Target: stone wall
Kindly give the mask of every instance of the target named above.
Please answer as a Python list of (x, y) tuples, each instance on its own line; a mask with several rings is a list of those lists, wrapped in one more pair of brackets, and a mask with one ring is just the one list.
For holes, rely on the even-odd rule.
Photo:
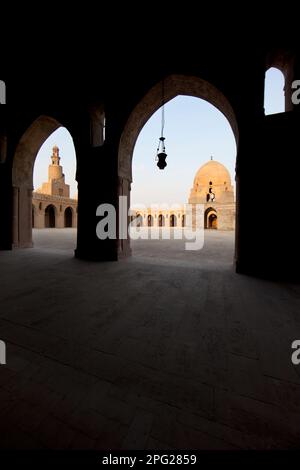
[(52, 196), (36, 192), (33, 192), (32, 203), (33, 228), (45, 228), (45, 212), (46, 208), (50, 205), (54, 207), (55, 213), (55, 228), (63, 228), (66, 226), (65, 221), (65, 212), (67, 208), (71, 208), (72, 212), (72, 227), (77, 227), (77, 200), (73, 199), (56, 196)]

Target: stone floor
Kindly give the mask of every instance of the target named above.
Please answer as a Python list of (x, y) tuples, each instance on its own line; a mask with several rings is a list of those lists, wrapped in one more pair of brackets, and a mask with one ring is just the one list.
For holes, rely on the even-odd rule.
[(34, 231), (35, 249), (0, 252), (0, 338), (7, 344), (7, 364), (0, 366), (0, 448), (191, 449), (243, 449), (300, 448), (300, 367), (291, 363), (291, 342), (300, 338), (300, 286), (275, 283), (235, 274), (232, 266), (233, 252), (233, 233), (206, 231), (204, 250), (186, 252), (182, 240), (134, 241), (134, 257), (119, 262), (90, 263), (73, 259), (75, 234), (73, 229), (51, 230)]

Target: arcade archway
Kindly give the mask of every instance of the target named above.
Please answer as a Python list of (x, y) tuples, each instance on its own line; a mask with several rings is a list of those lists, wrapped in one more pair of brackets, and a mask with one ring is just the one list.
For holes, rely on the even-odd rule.
[(45, 210), (45, 228), (55, 228), (56, 226), (56, 207), (51, 204), (47, 206)]
[(67, 228), (72, 228), (73, 226), (73, 211), (71, 207), (67, 207), (65, 210), (64, 217), (64, 226)]
[(154, 219), (152, 215), (148, 215), (147, 218), (147, 226), (149, 227), (153, 227), (154, 223)]
[[(130, 194), (132, 179), (132, 158), (135, 145), (138, 137), (141, 130), (152, 115), (161, 105), (161, 98), (162, 82), (159, 82), (149, 90), (149, 92), (144, 96), (131, 113), (123, 131), (119, 144), (118, 161), (119, 189), (119, 196), (127, 196), (128, 204), (130, 207)], [(236, 149), (238, 149), (239, 136), (238, 125), (233, 108), (223, 93), (212, 84), (198, 77), (181, 75), (172, 75), (164, 78), (164, 102), (166, 103), (179, 95), (183, 95), (190, 96), (202, 99), (210, 103), (224, 115), (230, 126), (234, 136), (236, 145)], [(126, 240), (120, 240), (118, 246), (120, 255), (124, 256), (131, 254), (130, 245), (130, 239)], [(238, 230), (238, 212), (236, 216), (237, 219), (236, 226)], [(237, 187), (236, 198), (238, 199), (239, 192)], [(210, 223), (215, 226), (217, 224), (211, 220)], [(172, 226), (171, 219), (169, 225)]]
[[(54, 215), (49, 203), (39, 203), (32, 212), (33, 172), (36, 159), (39, 151), (44, 143), (57, 129), (62, 127), (61, 123), (49, 116), (39, 116), (24, 133), (19, 141), (14, 155), (12, 171), (13, 193), (13, 247), (20, 247), (24, 248), (33, 246), (32, 235), (32, 227), (40, 227), (42, 221), (42, 226), (47, 219), (47, 227), (63, 227), (63, 213), (59, 210), (54, 210)], [(55, 219), (55, 225), (52, 224)]]
[(177, 218), (175, 214), (171, 214), (170, 217), (170, 227), (176, 227), (177, 225)]
[(207, 208), (204, 214), (204, 228), (207, 229), (217, 229), (217, 212), (215, 208), (211, 207), (210, 207), (208, 208)]
[(159, 214), (158, 219), (158, 226), (160, 227), (164, 227), (165, 225), (165, 218), (163, 214)]

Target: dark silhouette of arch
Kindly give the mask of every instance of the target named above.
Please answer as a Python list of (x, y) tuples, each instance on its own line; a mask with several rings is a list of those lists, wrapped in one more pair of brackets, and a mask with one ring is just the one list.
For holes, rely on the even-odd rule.
[(177, 218), (175, 214), (171, 214), (170, 217), (170, 227), (176, 227), (177, 225)]
[(165, 226), (165, 218), (163, 214), (159, 214), (158, 220), (158, 224), (160, 228), (161, 227)]
[[(292, 84), (293, 80), (299, 77), (295, 77), (295, 64), (293, 54), (290, 50), (284, 48), (278, 47), (280, 48), (273, 48), (269, 52), (267, 56), (266, 65), (266, 79), (268, 73), (272, 68), (277, 70), (282, 73), (283, 77), (281, 86), (278, 90), (279, 96), (283, 98), (284, 103), (279, 110), (276, 111), (274, 110), (275, 113), (288, 111), (293, 111), (294, 105), (292, 99), (292, 95), (293, 91)], [(266, 116), (271, 113), (265, 111)], [(266, 82), (265, 84), (265, 97), (266, 95)], [(265, 101), (264, 106), (267, 105)]]
[(217, 229), (217, 215), (214, 213), (213, 213), (208, 216), (208, 228), (211, 229)]
[(138, 227), (142, 227), (143, 225), (143, 219), (142, 215), (138, 213), (135, 218), (137, 220), (136, 225)]
[(73, 226), (73, 211), (71, 207), (67, 207), (65, 210), (64, 217), (64, 226), (67, 228), (69, 228)]
[(41, 115), (31, 123), (19, 140), (14, 156), (12, 169), (13, 193), (13, 208), (14, 212), (12, 236), (13, 240), (13, 246), (18, 247), (32, 247), (32, 222), (30, 217), (30, 213), (32, 204), (32, 191), (29, 189), (33, 187), (33, 171), (36, 158), (41, 146), (54, 131), (63, 125), (54, 118), (49, 116)]
[(55, 228), (56, 224), (56, 220), (55, 207), (51, 204), (47, 206), (45, 210), (45, 228)]
[[(161, 98), (162, 82), (160, 81), (153, 85), (132, 110), (125, 125), (119, 141), (118, 158), (118, 175), (121, 181), (124, 180), (132, 182), (132, 160), (134, 148), (139, 134), (146, 123), (155, 111), (161, 107)], [(193, 96), (205, 100), (217, 108), (227, 119), (230, 125), (235, 138), (236, 146), (238, 149), (239, 135), (238, 123), (233, 108), (224, 94), (211, 83), (196, 76), (172, 74), (164, 78), (164, 102), (166, 103), (177, 96), (182, 95)], [(130, 251), (130, 238), (126, 242), (118, 243), (119, 252), (127, 255)], [(119, 184), (119, 195), (129, 197), (130, 191), (130, 185)], [(239, 211), (237, 211), (237, 219), (236, 223), (237, 233), (239, 229)], [(239, 197), (239, 185), (237, 192), (237, 200)], [(240, 183), (237, 175), (237, 186)]]
[(35, 224), (34, 215), (34, 206), (32, 206), (32, 227), (33, 229)]
[(152, 227), (154, 224), (154, 220), (153, 216), (149, 214), (147, 218), (147, 223), (148, 227)]
[(216, 209), (212, 208), (214, 207), (210, 207), (208, 208), (207, 208), (204, 214), (204, 228), (207, 229), (212, 229), (212, 228), (216, 229), (217, 227), (217, 214)]

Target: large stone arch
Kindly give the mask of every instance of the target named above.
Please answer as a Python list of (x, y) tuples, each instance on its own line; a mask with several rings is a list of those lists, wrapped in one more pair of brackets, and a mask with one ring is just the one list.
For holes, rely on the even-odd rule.
[(32, 247), (32, 202), (33, 180), (33, 172), (35, 160), (38, 152), (40, 148), (47, 138), (57, 129), (63, 125), (52, 117), (41, 115), (29, 126), (20, 139), (16, 149), (13, 161), (12, 173), (13, 195), (13, 247)]
[[(131, 166), (134, 147), (139, 134), (146, 123), (155, 111), (161, 106), (162, 82), (160, 82), (151, 88), (131, 113), (122, 133), (119, 145), (118, 158), (118, 169), (119, 177), (125, 178), (131, 182), (132, 180), (132, 166)], [(164, 79), (164, 93), (165, 103), (179, 95), (184, 95), (197, 97), (206, 100), (222, 112), (229, 122), (231, 126), (238, 147), (239, 134), (237, 120), (233, 109), (230, 103), (220, 90), (210, 83), (196, 76), (175, 75), (171, 75)]]
[[(159, 82), (151, 88), (136, 106), (131, 113), (125, 126), (120, 139), (118, 153), (119, 196), (127, 196), (128, 200), (128, 208), (130, 205), (130, 193), (132, 178), (132, 158), (135, 144), (141, 130), (152, 115), (162, 105), (162, 82)], [(230, 103), (223, 93), (212, 84), (196, 76), (182, 75), (170, 75), (164, 79), (164, 101), (167, 102), (179, 95), (184, 95), (193, 96), (205, 100), (222, 112), (227, 119), (232, 129), (236, 142), (237, 149), (238, 149), (239, 135), (238, 123), (233, 109)], [(123, 256), (131, 254), (130, 245), (130, 239), (119, 241), (119, 254)]]

